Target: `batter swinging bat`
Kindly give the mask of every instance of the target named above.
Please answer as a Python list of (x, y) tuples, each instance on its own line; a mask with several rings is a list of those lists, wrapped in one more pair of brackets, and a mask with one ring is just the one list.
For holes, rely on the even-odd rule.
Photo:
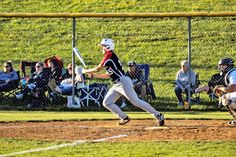
[(75, 46), (73, 49), (73, 50), (76, 55), (85, 68), (86, 68), (86, 65), (79, 51)]

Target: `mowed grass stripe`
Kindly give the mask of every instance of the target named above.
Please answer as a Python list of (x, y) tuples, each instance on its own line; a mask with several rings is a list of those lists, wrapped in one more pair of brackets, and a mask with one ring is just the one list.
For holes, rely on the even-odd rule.
[[(33, 111), (1, 111), (0, 114), (0, 122), (6, 122), (27, 121), (58, 121), (79, 120), (104, 120), (117, 119), (114, 115), (109, 112), (47, 112), (39, 111), (41, 112)], [(166, 119), (200, 119), (232, 119), (228, 112), (210, 112), (188, 111), (183, 111), (181, 112), (164, 112)], [(125, 112), (133, 119), (146, 119), (153, 118), (151, 115), (145, 112)]]
[[(214, 156), (219, 156), (230, 157), (236, 155), (234, 150), (236, 142), (234, 141), (220, 142), (222, 141), (209, 141), (205, 142), (201, 141), (194, 141), (190, 142), (182, 141), (172, 141), (164, 142), (157, 141), (159, 142), (115, 142), (93, 143), (85, 143), (77, 146), (71, 147), (62, 148), (43, 152), (31, 153), (20, 155), (18, 157), (41, 157), (45, 156), (49, 157), (53, 156), (62, 157), (66, 156), (77, 157), (96, 156), (100, 157), (113, 156), (122, 156), (126, 157), (131, 156), (139, 156), (137, 157), (146, 156), (177, 156), (175, 157), (190, 156), (198, 157), (207, 156), (209, 157)], [(0, 154), (6, 154), (14, 152), (21, 151), (34, 148), (35, 149), (57, 145), (65, 144), (67, 143), (57, 142), (40, 141), (32, 140), (27, 140), (5, 139), (0, 139)]]

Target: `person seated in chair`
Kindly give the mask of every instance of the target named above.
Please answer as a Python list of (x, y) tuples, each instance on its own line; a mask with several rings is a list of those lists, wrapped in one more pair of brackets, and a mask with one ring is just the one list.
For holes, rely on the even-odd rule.
[(57, 61), (54, 59), (52, 59), (48, 61), (50, 70), (51, 72), (49, 79), (49, 82), (53, 80), (55, 81), (57, 85), (59, 85), (61, 81), (62, 75), (62, 70), (59, 66)]
[[(194, 86), (195, 88), (196, 77), (195, 73), (191, 70), (189, 68), (188, 62), (189, 61), (185, 60), (181, 62), (181, 69), (177, 72), (175, 84), (175, 88), (174, 90), (179, 102), (179, 106), (183, 106), (184, 102), (182, 93), (183, 94), (184, 92), (186, 95), (186, 101), (188, 101), (188, 90), (189, 86), (193, 91)], [(189, 85), (189, 72), (190, 74), (190, 79), (191, 77), (190, 84)], [(192, 92), (191, 90), (191, 94)]]
[(32, 94), (36, 97), (40, 97), (42, 93), (43, 94), (41, 90), (44, 90), (48, 82), (48, 73), (46, 69), (44, 67), (44, 63), (42, 62), (37, 62), (35, 66), (36, 71), (32, 74), (31, 75), (28, 81), (28, 85), (23, 89), (22, 93), (17, 94), (16, 97), (19, 99), (24, 98), (29, 94), (31, 93)]
[[(65, 78), (61, 81), (60, 85), (57, 85), (55, 81), (52, 80), (48, 85), (53, 92), (50, 94), (54, 95), (55, 93), (59, 93), (63, 95), (67, 95), (67, 107), (71, 108), (72, 107), (80, 108), (80, 101), (78, 97), (75, 97), (75, 102), (76, 100), (77, 105), (74, 106), (73, 102), (72, 101), (72, 92), (73, 88), (72, 71), (72, 65), (71, 62), (68, 66), (68, 73), (62, 77)], [(82, 68), (77, 66), (75, 68), (75, 82), (77, 86), (83, 86), (84, 84), (84, 78), (82, 74)]]
[[(145, 80), (142, 72), (141, 69), (139, 69), (136, 63), (137, 62), (131, 61), (129, 61), (127, 65), (128, 67), (128, 71), (124, 74), (127, 76), (131, 79), (133, 83), (133, 87), (138, 96), (142, 99), (144, 99), (147, 93), (147, 89)], [(120, 108), (124, 108), (128, 105), (124, 102), (126, 101), (125, 97), (121, 97), (121, 103), (122, 101)]]
[(19, 79), (17, 73), (13, 68), (12, 63), (11, 61), (6, 61), (8, 62), (5, 62), (3, 67), (4, 67), (3, 71), (0, 71), (0, 92), (9, 90), (13, 89), (17, 87), (17, 85), (16, 81)]
[(67, 66), (66, 72), (62, 75), (62, 80), (69, 79), (67, 78), (72, 78), (72, 63), (69, 63)]
[(127, 67), (128, 65), (128, 70), (125, 75), (131, 78), (132, 82), (133, 82), (133, 86), (137, 94), (138, 95), (142, 98), (145, 98), (147, 89), (146, 88), (146, 84), (142, 71), (138, 68), (136, 63), (134, 61), (130, 61), (129, 63), (128, 61)]
[[(63, 79), (59, 85), (57, 85), (55, 81), (52, 81), (48, 84), (51, 89), (51, 90), (55, 91), (64, 95), (71, 95), (72, 93), (73, 84), (72, 79), (72, 64), (69, 64), (68, 67), (68, 75), (66, 76), (64, 76), (64, 81)], [(82, 68), (78, 66), (76, 66), (75, 69), (75, 75), (76, 73), (75, 79), (75, 83), (79, 83), (83, 84), (84, 83), (84, 79), (82, 73)]]

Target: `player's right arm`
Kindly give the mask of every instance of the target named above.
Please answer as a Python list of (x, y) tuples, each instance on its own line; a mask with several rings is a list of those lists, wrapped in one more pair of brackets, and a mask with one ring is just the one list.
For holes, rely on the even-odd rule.
[(107, 79), (111, 78), (110, 77), (110, 75), (108, 74), (98, 74), (93, 73), (89, 74), (89, 77), (94, 78)]
[(100, 63), (99, 65), (93, 68), (89, 69), (85, 69), (84, 68), (83, 73), (92, 73), (97, 72), (102, 70), (103, 68), (102, 64)]
[(109, 74), (95, 74), (93, 73), (101, 71), (104, 67), (106, 63), (107, 60), (110, 59), (111, 55), (112, 57), (112, 53), (107, 53), (99, 64), (99, 65), (94, 68), (89, 69), (85, 69), (84, 68), (83, 73), (88, 73), (89, 77), (94, 78), (110, 78)]
[(89, 69), (85, 69), (84, 68), (83, 73), (88, 73), (88, 76), (91, 78), (102, 78), (103, 79), (110, 78), (109, 74), (96, 74), (93, 72), (98, 72), (102, 70), (104, 67), (102, 61), (99, 65), (94, 68)]

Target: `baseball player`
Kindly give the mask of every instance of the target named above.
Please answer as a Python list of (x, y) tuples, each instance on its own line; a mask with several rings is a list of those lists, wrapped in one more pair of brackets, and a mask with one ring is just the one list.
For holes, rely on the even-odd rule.
[[(126, 97), (132, 104), (140, 108), (153, 115), (157, 120), (157, 124), (160, 126), (164, 125), (164, 115), (161, 113), (155, 110), (151, 105), (144, 101), (138, 98), (138, 97), (135, 91), (134, 92), (133, 84), (130, 78), (126, 76), (121, 64), (117, 56), (114, 52), (114, 49), (115, 45), (112, 39), (106, 38), (104, 38), (99, 45), (102, 49), (104, 56), (102, 60), (99, 65), (94, 68), (89, 69), (85, 69), (84, 68), (83, 73), (87, 73), (93, 78), (111, 78), (113, 85), (109, 90), (105, 97), (103, 101), (103, 106), (105, 107), (120, 118), (119, 125), (123, 125), (129, 122), (130, 120), (129, 116), (122, 112), (121, 110), (115, 103), (122, 95)], [(108, 74), (94, 74), (94, 72), (102, 71), (101, 70), (105, 67), (106, 70)]]
[(220, 86), (216, 86), (214, 90), (216, 94), (220, 96), (220, 99), (223, 105), (227, 107), (227, 108), (233, 117), (235, 119), (227, 124), (232, 125), (236, 125), (236, 68), (234, 68), (234, 60), (230, 58), (224, 58), (220, 60), (218, 64), (218, 67), (224, 77), (225, 81), (226, 87)]

